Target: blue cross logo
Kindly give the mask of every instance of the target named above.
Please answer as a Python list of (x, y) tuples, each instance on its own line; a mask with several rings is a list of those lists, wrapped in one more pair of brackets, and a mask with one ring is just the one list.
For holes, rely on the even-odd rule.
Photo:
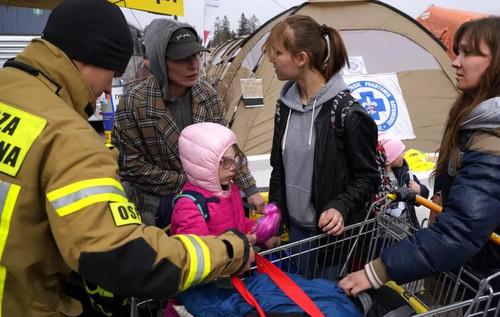
[(386, 106), (385, 108), (384, 100), (380, 98), (375, 98), (375, 97), (371, 91), (360, 92), (360, 99), (359, 99), (361, 104), (372, 117), (375, 120), (380, 120), (380, 117), (379, 112), (387, 111), (386, 110)]
[(361, 80), (348, 84), (353, 94), (359, 95), (358, 101), (370, 116), (376, 121), (379, 131), (386, 131), (392, 127), (396, 123), (398, 116), (398, 105), (395, 98), (389, 90), (380, 84), (376, 82), (365, 80)]

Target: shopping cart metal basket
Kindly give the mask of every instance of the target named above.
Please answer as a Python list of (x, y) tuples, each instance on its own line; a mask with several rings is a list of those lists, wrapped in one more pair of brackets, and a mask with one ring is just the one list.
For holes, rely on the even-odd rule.
[[(341, 236), (335, 237), (323, 234), (289, 244), (270, 250), (261, 253), (285, 271), (291, 269), (296, 272), (308, 274), (312, 278), (323, 278), (335, 280), (349, 273), (363, 268), (364, 264), (378, 257), (382, 250), (411, 235), (417, 229), (412, 227), (408, 218), (404, 216), (398, 218), (387, 215), (383, 211), (389, 204), (390, 199), (384, 199), (375, 203), (384, 205), (379, 214), (363, 222), (347, 227)], [(402, 285), (402, 296), (416, 304), (413, 308), (417, 310), (418, 316), (500, 316), (500, 291), (495, 292), (491, 286), (493, 281), (500, 281), (500, 272), (482, 280), (466, 267), (462, 267), (455, 270), (447, 271), (429, 278)]]
[[(396, 218), (383, 213), (384, 208), (389, 205), (389, 199), (382, 199), (374, 204), (383, 204), (382, 212), (372, 218), (345, 228), (345, 232), (341, 235), (336, 237), (322, 234), (265, 251), (260, 253), (286, 272), (302, 274), (308, 278), (321, 278), (333, 280), (337, 280), (349, 273), (363, 268), (364, 264), (378, 257), (384, 249), (412, 234), (416, 229), (411, 227), (410, 221), (405, 217)], [(500, 316), (500, 291), (495, 292), (492, 287), (492, 281), (500, 281), (500, 272), (482, 280), (466, 267), (462, 267), (455, 270), (443, 272), (435, 276), (396, 287), (417, 312), (417, 316)], [(148, 301), (134, 301), (132, 307), (131, 317), (137, 316), (137, 308), (143, 305), (147, 305)], [(256, 267), (247, 274), (256, 274)]]

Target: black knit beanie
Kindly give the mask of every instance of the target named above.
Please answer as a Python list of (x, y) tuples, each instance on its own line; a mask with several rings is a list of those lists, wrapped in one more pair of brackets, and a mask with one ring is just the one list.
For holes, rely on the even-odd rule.
[(132, 37), (126, 20), (119, 7), (105, 0), (66, 0), (53, 10), (48, 19), (42, 37), (58, 47), (72, 59), (120, 73), (124, 73), (133, 51)]

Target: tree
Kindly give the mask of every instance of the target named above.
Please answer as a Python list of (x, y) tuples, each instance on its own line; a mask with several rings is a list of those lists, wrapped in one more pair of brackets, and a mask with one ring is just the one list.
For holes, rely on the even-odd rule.
[(210, 42), (210, 46), (218, 46), (218, 44), (221, 40), (221, 22), (218, 16), (216, 18), (214, 23), (213, 34), (212, 38)]
[(222, 19), (222, 20), (218, 17), (216, 18), (214, 26), (214, 34), (212, 42), (212, 45), (215, 47), (225, 42), (234, 38), (235, 38), (235, 32), (231, 31), (229, 19), (225, 15)]
[(251, 34), (250, 26), (250, 22), (246, 17), (244, 13), (242, 13), (239, 20), (238, 25), (237, 32), (236, 32), (238, 36), (241, 36)]
[(260, 26), (260, 22), (257, 17), (253, 14), (252, 15), (248, 21), (248, 24), (250, 32), (249, 34), (253, 33)]
[(248, 20), (243, 12), (240, 17), (239, 24), (236, 34), (237, 33), (238, 36), (242, 36), (251, 34), (260, 26), (260, 22), (254, 14)]
[(229, 19), (225, 16), (221, 19), (217, 16), (214, 25), (213, 37), (209, 44), (210, 47), (216, 47), (225, 42), (229, 40), (233, 39), (237, 36), (243, 36), (251, 34), (260, 26), (260, 22), (254, 14), (248, 20), (244, 13), (242, 13), (238, 22), (238, 27), (236, 32), (232, 31), (230, 25)]

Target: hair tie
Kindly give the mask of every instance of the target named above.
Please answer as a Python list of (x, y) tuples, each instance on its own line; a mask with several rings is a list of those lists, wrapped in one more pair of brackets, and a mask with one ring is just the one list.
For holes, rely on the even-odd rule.
[(325, 41), (326, 42), (327, 52), (325, 59), (323, 62), (324, 66), (328, 62), (330, 55), (331, 49), (330, 45), (330, 41), (329, 37), (330, 33), (328, 28), (329, 27), (324, 24), (322, 26), (321, 24), (320, 31), (321, 35)]
[(329, 30), (327, 25), (323, 24), (320, 27), (320, 32), (321, 36), (324, 36), (329, 34)]

